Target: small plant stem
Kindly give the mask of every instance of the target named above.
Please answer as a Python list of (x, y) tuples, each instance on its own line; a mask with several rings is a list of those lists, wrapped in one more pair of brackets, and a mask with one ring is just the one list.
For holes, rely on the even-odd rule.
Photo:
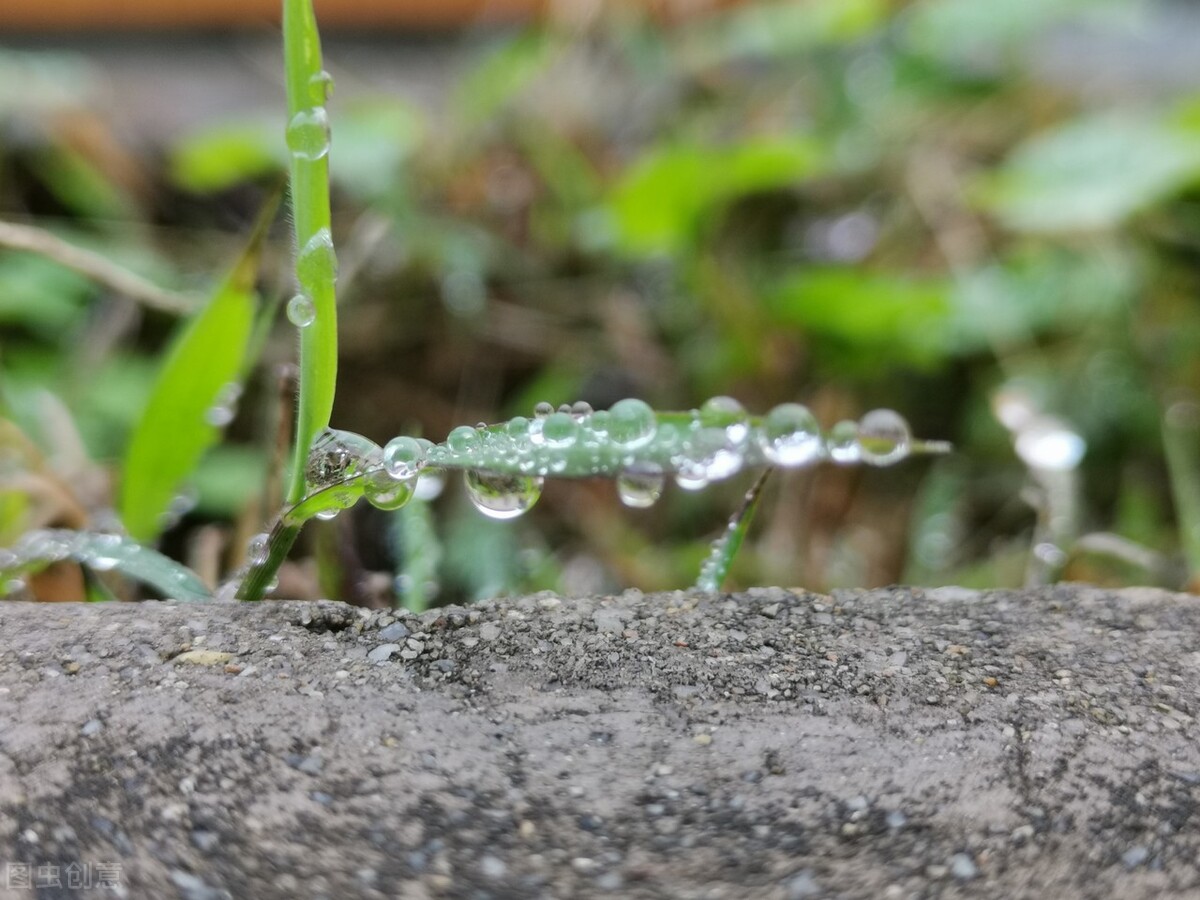
[[(292, 470), (286, 495), (287, 503), (298, 503), (305, 494), (305, 465), (312, 442), (328, 424), (332, 409), (337, 363), (334, 269), (326, 266), (305, 266), (304, 253), (322, 233), (328, 238), (331, 223), (327, 151), (318, 153), (298, 148), (289, 133), (291, 194), (297, 253), (297, 279), (300, 289), (310, 296), (315, 312), (314, 322), (300, 330), (300, 384)], [(323, 122), (328, 82), (322, 76), (321, 49), (311, 0), (284, 0), (283, 13), (284, 50), (290, 133), (299, 116), (319, 114)]]
[[(288, 143), (290, 151), (290, 182), (296, 249), (296, 276), (299, 288), (310, 300), (316, 317), (300, 331), (299, 358), (300, 377), (291, 471), (285, 493), (286, 505), (293, 506), (304, 499), (306, 491), (306, 466), (309, 450), (318, 434), (328, 426), (332, 410), (337, 366), (337, 333), (335, 282), (336, 268), (333, 257), (329, 192), (327, 119), (324, 107), (330, 82), (323, 72), (319, 36), (311, 0), (283, 0), (283, 28), (288, 114)], [(252, 565), (236, 596), (241, 600), (254, 601), (262, 599), (299, 533), (300, 524), (281, 518), (270, 534), (265, 560)]]

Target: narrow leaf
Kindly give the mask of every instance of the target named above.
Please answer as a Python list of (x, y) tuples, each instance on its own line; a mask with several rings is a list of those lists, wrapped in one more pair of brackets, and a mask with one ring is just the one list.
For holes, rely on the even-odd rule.
[(55, 562), (73, 560), (96, 571), (115, 570), (150, 586), (169, 598), (186, 601), (201, 601), (211, 599), (210, 591), (191, 570), (161, 554), (120, 535), (48, 529), (30, 532), (10, 551), (0, 551), (0, 585), (27, 574), (36, 572)]
[(141, 541), (151, 540), (160, 532), (162, 519), (182, 481), (194, 471), (202, 455), (217, 439), (238, 391), (247, 351), (257, 299), (253, 287), (266, 225), (275, 209), (264, 215), (236, 266), (199, 313), (183, 326), (161, 369), (144, 412), (133, 433), (124, 462), (119, 511), (130, 535)]
[(728, 574), (734, 559), (743, 542), (761, 498), (763, 487), (772, 470), (768, 468), (762, 472), (746, 495), (740, 508), (729, 521), (726, 530), (711, 546), (709, 555), (703, 564), (696, 585), (697, 590), (713, 592), (719, 591)]

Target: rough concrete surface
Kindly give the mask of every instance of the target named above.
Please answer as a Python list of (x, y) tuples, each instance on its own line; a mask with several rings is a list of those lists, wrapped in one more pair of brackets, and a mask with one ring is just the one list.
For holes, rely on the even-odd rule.
[(398, 617), (332, 603), (51, 605), (0, 604), (0, 895), (7, 897), (262, 898), (769, 898), (862, 897), (1130, 898), (1200, 897), (1200, 751), (1197, 747), (1200, 599), (1154, 591), (1061, 586), (1034, 592), (895, 589), (821, 596), (768, 588), (730, 596), (672, 594), (575, 600), (544, 595)]

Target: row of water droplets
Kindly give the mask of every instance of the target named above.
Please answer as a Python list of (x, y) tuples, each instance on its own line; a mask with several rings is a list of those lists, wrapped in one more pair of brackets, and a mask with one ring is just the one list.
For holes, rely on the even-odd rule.
[(656, 414), (643, 400), (624, 399), (608, 410), (595, 411), (584, 402), (554, 408), (550, 403), (537, 404), (532, 417), (517, 417), (500, 425), (459, 426), (439, 445), (420, 438), (397, 437), (382, 448), (366, 437), (346, 431), (326, 430), (315, 443), (308, 459), (304, 516), (331, 518), (363, 496), (380, 509), (399, 509), (415, 495), (433, 497), (442, 489), (441, 469), (462, 467), (469, 497), (478, 510), (495, 519), (512, 519), (532, 507), (540, 495), (545, 477), (614, 476), (619, 497), (629, 507), (644, 508), (653, 505), (662, 494), (669, 473), (684, 490), (699, 490), (755, 464), (799, 468), (827, 460), (840, 464), (888, 465), (904, 459), (915, 447), (906, 420), (891, 410), (875, 410), (856, 422), (845, 421), (824, 434), (810, 410), (796, 403), (781, 404), (757, 422), (731, 397), (716, 397), (690, 413)]
[[(299, 251), (296, 262), (296, 275), (300, 291), (287, 302), (286, 313), (290, 322), (302, 330), (313, 324), (317, 317), (317, 308), (312, 295), (318, 285), (332, 284), (336, 273), (336, 260), (331, 233), (328, 228), (319, 228)], [(316, 163), (327, 159), (330, 150), (331, 134), (328, 114), (324, 102), (332, 91), (333, 81), (328, 72), (321, 71), (311, 79), (312, 94), (321, 101), (306, 109), (299, 110), (289, 121), (286, 131), (287, 146), (292, 157), (299, 162)]]

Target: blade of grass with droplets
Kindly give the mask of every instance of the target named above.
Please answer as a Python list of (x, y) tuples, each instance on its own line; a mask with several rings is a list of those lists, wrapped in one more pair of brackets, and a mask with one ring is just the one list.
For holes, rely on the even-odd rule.
[(712, 545), (708, 556), (702, 566), (696, 585), (697, 590), (712, 592), (719, 591), (729, 572), (733, 561), (743, 542), (761, 498), (763, 486), (773, 470), (769, 468), (761, 473), (745, 496), (741, 507), (729, 521), (726, 530)]
[(428, 502), (416, 499), (392, 513), (391, 530), (393, 547), (398, 560), (396, 593), (400, 606), (415, 612), (422, 612), (428, 607), (437, 584), (438, 567), (442, 556), (442, 549), (435, 530)]
[[(306, 467), (309, 451), (318, 435), (327, 427), (332, 411), (337, 371), (336, 260), (332, 243), (328, 164), (330, 134), (325, 102), (332, 83), (322, 67), (320, 40), (311, 0), (283, 0), (284, 57), (288, 107), (287, 140), (289, 151), (289, 181), (296, 246), (296, 278), (301, 294), (296, 296), (309, 311), (296, 320), (300, 333), (299, 367), (300, 377), (291, 471), (284, 497), (291, 507), (304, 501), (306, 493)], [(236, 594), (239, 600), (256, 601), (263, 597), (300, 531), (300, 525), (281, 522), (272, 531), (265, 558), (250, 567)]]
[(114, 570), (148, 585), (169, 598), (185, 601), (202, 601), (211, 599), (211, 593), (194, 572), (169, 558), (130, 539), (119, 535), (49, 529), (30, 532), (9, 551), (0, 551), (0, 586), (27, 574), (34, 573), (55, 562), (73, 560), (97, 572)]
[(254, 290), (265, 232), (278, 206), (274, 201), (264, 209), (248, 243), (233, 268), (201, 310), (185, 324), (168, 353), (141, 418), (136, 425), (125, 455), (118, 509), (129, 535), (141, 541), (150, 541), (160, 533), (164, 515), (183, 480), (193, 472), (204, 452), (216, 442), (222, 426), (232, 417), (231, 406), (240, 388), (258, 298)]

